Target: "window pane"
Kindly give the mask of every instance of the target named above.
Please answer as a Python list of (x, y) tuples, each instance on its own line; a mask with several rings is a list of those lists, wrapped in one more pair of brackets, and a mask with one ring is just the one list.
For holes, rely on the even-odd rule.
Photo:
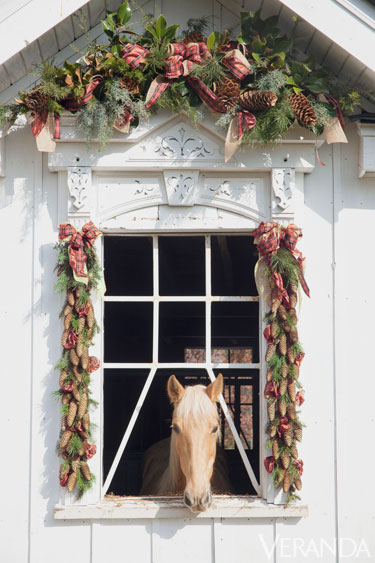
[(106, 287), (107, 287), (106, 295), (152, 295), (153, 291), (153, 262), (152, 237), (118, 237), (106, 236), (104, 246), (104, 263)]
[(136, 302), (132, 303), (117, 303), (106, 302), (104, 314), (104, 362), (152, 362), (152, 357), (153, 314), (153, 304)]
[(205, 303), (190, 303), (160, 303), (160, 331), (159, 354), (159, 361), (164, 362), (176, 362), (181, 363), (185, 361), (186, 350), (196, 349), (197, 353), (204, 354), (205, 340)]
[(211, 236), (211, 243), (212, 286), (212, 295), (253, 296), (257, 295), (257, 291), (254, 279), (254, 267), (259, 257), (251, 236)]
[(259, 307), (257, 302), (221, 302), (212, 304), (212, 348), (228, 350), (229, 363), (255, 363), (259, 361), (259, 320), (258, 315)]
[(160, 295), (205, 295), (205, 242), (203, 237), (193, 237), (159, 237), (159, 257)]

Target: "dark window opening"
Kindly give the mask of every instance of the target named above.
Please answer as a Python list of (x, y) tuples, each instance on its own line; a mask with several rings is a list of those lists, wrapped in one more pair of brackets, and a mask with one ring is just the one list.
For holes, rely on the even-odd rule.
[(205, 303), (191, 303), (177, 302), (165, 303), (161, 302), (160, 307), (159, 357), (160, 362), (172, 363), (170, 362), (183, 363), (185, 360), (185, 350), (205, 347)]
[(164, 296), (187, 295), (205, 295), (205, 239), (201, 236), (182, 237), (169, 236), (167, 237), (159, 237), (159, 273), (160, 295)]

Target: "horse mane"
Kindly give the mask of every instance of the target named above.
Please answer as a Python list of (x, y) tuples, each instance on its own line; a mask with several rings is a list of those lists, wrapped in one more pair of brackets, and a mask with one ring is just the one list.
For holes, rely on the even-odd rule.
[[(219, 423), (219, 414), (216, 405), (209, 398), (205, 391), (206, 387), (202, 385), (186, 386), (185, 392), (181, 400), (175, 407), (173, 415), (180, 421), (182, 425), (189, 423), (199, 426), (203, 418), (211, 417), (216, 423)], [(178, 477), (180, 474), (180, 468), (179, 461), (175, 445), (175, 436), (172, 431), (170, 448), (169, 467), (164, 476), (167, 483), (167, 488), (174, 491), (178, 490)], [(217, 434), (219, 440), (219, 430)]]

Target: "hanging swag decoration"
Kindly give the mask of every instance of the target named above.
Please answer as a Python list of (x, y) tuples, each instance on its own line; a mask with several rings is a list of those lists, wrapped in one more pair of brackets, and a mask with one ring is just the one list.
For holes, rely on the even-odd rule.
[(59, 476), (61, 486), (72, 492), (76, 486), (78, 497), (91, 488), (94, 478), (87, 462), (96, 452), (96, 446), (92, 444), (92, 426), (90, 422), (89, 407), (93, 402), (90, 398), (90, 384), (91, 374), (99, 368), (100, 362), (95, 356), (89, 356), (89, 348), (98, 329), (90, 296), (93, 288), (98, 290), (101, 286), (102, 272), (93, 244), (102, 233), (89, 221), (79, 233), (71, 224), (60, 224), (59, 241), (56, 247), (58, 253), (56, 290), (66, 294), (66, 301), (60, 316), (64, 318), (64, 328), (61, 339), (63, 351), (62, 356), (56, 367), (60, 371), (59, 388), (56, 394), (61, 401), (62, 421), (58, 451), (62, 459)]
[(258, 291), (271, 309), (265, 318), (267, 324), (263, 333), (268, 345), (265, 358), (267, 363), (267, 381), (264, 393), (267, 404), (268, 420), (266, 431), (269, 436), (267, 447), (272, 450), (272, 455), (265, 458), (264, 463), (266, 469), (272, 476), (276, 487), (282, 487), (284, 492), (288, 494), (288, 502), (298, 497), (294, 491), (302, 488), (301, 476), (303, 471), (303, 461), (298, 458), (297, 444), (302, 438), (302, 424), (296, 409), (304, 402), (304, 392), (299, 381), (299, 369), (304, 356), (303, 350), (298, 338), (296, 309), (298, 298), (298, 289), (300, 284), (306, 295), (311, 296), (303, 272), (304, 257), (296, 248), (298, 240), (302, 235), (301, 230), (292, 224), (286, 227), (275, 223), (262, 223), (252, 232), (260, 257), (256, 267), (255, 275)]

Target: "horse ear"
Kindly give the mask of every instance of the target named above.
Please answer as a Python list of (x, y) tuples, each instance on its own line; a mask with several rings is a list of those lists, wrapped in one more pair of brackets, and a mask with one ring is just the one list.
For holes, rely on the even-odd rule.
[(173, 404), (177, 404), (182, 398), (185, 392), (184, 388), (179, 382), (176, 378), (175, 375), (171, 375), (168, 381), (167, 389), (169, 398)]
[(216, 380), (206, 387), (206, 393), (211, 400), (213, 402), (217, 402), (219, 399), (219, 397), (223, 390), (223, 377), (221, 373), (217, 376)]

